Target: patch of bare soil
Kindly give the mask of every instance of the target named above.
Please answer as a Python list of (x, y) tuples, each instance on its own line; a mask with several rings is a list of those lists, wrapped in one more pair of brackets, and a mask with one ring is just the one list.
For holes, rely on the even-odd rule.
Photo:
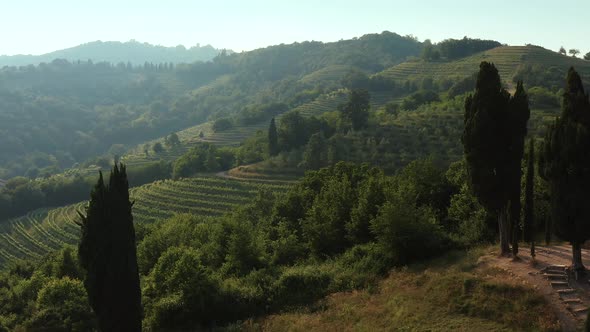
[[(537, 246), (535, 260), (531, 259), (529, 247), (521, 248), (518, 259), (499, 257), (499, 252), (492, 252), (480, 258), (480, 263), (496, 267), (507, 271), (517, 282), (531, 286), (543, 295), (548, 302), (554, 309), (558, 316), (563, 331), (578, 331), (583, 327), (590, 305), (590, 271), (584, 276), (580, 276), (576, 279), (575, 274), (570, 269), (572, 253), (570, 245)], [(582, 254), (585, 266), (590, 267), (590, 251), (583, 248)]]

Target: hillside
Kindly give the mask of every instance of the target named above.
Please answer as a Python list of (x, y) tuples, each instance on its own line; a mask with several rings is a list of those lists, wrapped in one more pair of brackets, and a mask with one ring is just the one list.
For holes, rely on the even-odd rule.
[(555, 67), (560, 69), (562, 78), (565, 77), (565, 73), (570, 66), (574, 66), (584, 77), (590, 77), (590, 61), (570, 57), (536, 46), (502, 46), (453, 61), (427, 61), (421, 60), (405, 62), (387, 69), (376, 75), (395, 80), (413, 79), (420, 81), (425, 78), (432, 78), (436, 80), (449, 80), (465, 78), (472, 75), (477, 69), (482, 61), (493, 62), (497, 67), (503, 80), (510, 84), (519, 70), (527, 66), (539, 66), (545, 69)]
[[(236, 207), (249, 202), (263, 189), (279, 194), (287, 190), (291, 182), (284, 179), (266, 179), (266, 181), (246, 180), (208, 176), (200, 176), (176, 181), (170, 180), (159, 181), (132, 189), (131, 196), (136, 202), (133, 209), (134, 219), (137, 223), (149, 223), (165, 219), (179, 213), (188, 213), (207, 216), (219, 216), (229, 212)], [(76, 222), (79, 218), (78, 212), (84, 212), (84, 207), (88, 202), (81, 202), (67, 206), (56, 208), (46, 208), (33, 211), (24, 216), (0, 223), (0, 270), (6, 267), (8, 263), (14, 262), (19, 259), (38, 259), (69, 244), (78, 244), (80, 229)]]
[(437, 259), (393, 270), (375, 286), (359, 291), (335, 293), (306, 308), (293, 312), (286, 312), (248, 321), (242, 324), (241, 329), (247, 331), (381, 331), (394, 329), (404, 331), (556, 331), (561, 327), (556, 308), (536, 290), (535, 283), (523, 277), (515, 277), (508, 268), (500, 268), (481, 260), (481, 256), (487, 257), (493, 248), (486, 247), (464, 252), (453, 252)]
[(43, 62), (48, 63), (56, 59), (63, 59), (71, 62), (84, 61), (119, 63), (130, 64), (136, 66), (142, 66), (146, 63), (152, 63), (156, 64), (165, 63), (192, 63), (198, 61), (210, 61), (222, 51), (210, 45), (202, 46), (198, 45), (188, 48), (188, 49), (181, 45), (174, 47), (166, 47), (158, 45), (152, 45), (148, 43), (141, 43), (133, 40), (128, 42), (102, 41), (96, 41), (61, 50), (39, 55), (16, 55), (10, 56), (4, 55), (0, 55), (0, 67), (7, 66), (19, 66), (36, 65)]
[[(0, 177), (5, 178), (20, 175), (34, 176), (52, 174), (98, 155), (108, 155), (120, 150), (121, 145), (127, 147), (222, 117), (236, 116), (246, 109), (273, 102), (286, 104), (290, 109), (307, 103), (308, 93), (319, 88), (328, 92), (340, 87), (340, 80), (351, 67), (372, 74), (404, 61), (407, 57), (419, 55), (421, 43), (412, 38), (385, 32), (331, 43), (310, 42), (279, 45), (242, 53), (222, 53), (211, 61), (173, 66), (166, 63), (147, 63), (138, 67), (129, 67), (125, 63), (54, 60), (36, 66), (18, 67), (4, 67), (0, 73), (0, 137), (6, 137), (0, 141)], [(89, 44), (89, 52), (94, 49), (103, 44)]]

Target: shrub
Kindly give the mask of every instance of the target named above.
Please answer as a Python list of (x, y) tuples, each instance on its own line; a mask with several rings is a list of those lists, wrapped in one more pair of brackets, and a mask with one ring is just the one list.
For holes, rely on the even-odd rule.
[(321, 270), (316, 266), (296, 266), (285, 271), (274, 284), (272, 293), (274, 307), (285, 307), (298, 306), (310, 303), (324, 297), (327, 293), (332, 279), (329, 274)]

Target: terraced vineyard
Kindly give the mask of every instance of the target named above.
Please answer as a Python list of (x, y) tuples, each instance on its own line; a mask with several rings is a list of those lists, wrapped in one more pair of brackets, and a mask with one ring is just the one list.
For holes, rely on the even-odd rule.
[(345, 65), (333, 65), (321, 69), (316, 71), (301, 78), (300, 81), (307, 84), (312, 85), (320, 85), (325, 86), (331, 83), (334, 83), (339, 85), (342, 78), (352, 70), (354, 70), (354, 67)]
[[(251, 200), (260, 189), (267, 189), (277, 193), (284, 193), (292, 183), (283, 179), (276, 179), (268, 178), (264, 180), (227, 178), (207, 176), (193, 178), (189, 178), (176, 181), (168, 180), (159, 181), (132, 189), (131, 196), (135, 203), (133, 212), (136, 222), (152, 222), (172, 216), (176, 213), (187, 213), (211, 216), (221, 215)], [(76, 204), (58, 208), (36, 210), (22, 217), (0, 223), (0, 268), (11, 262), (21, 258), (40, 258), (44, 255), (65, 245), (77, 243), (79, 236), (79, 228), (74, 222), (79, 219), (78, 212), (84, 211), (85, 201)]]
[(420, 80), (427, 77), (431, 77), (435, 80), (441, 79), (458, 78), (466, 77), (477, 71), (479, 64), (483, 61), (493, 62), (497, 67), (502, 78), (507, 82), (511, 82), (513, 77), (520, 66), (525, 64), (540, 65), (547, 67), (554, 66), (559, 66), (566, 69), (571, 66), (575, 66), (582, 76), (586, 76), (590, 75), (590, 62), (562, 55), (539, 47), (531, 46), (504, 46), (496, 48), (464, 58), (448, 62), (430, 62), (420, 61), (406, 62), (390, 68), (378, 74), (388, 78), (400, 81), (411, 79)]

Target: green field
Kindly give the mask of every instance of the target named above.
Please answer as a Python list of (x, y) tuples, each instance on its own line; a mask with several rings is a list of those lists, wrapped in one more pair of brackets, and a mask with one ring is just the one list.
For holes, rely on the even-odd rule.
[[(275, 180), (268, 178), (266, 180), (226, 178), (207, 176), (176, 180), (164, 180), (131, 189), (131, 197), (135, 202), (133, 212), (136, 223), (151, 222), (170, 217), (177, 213), (187, 213), (211, 216), (221, 215), (230, 211), (234, 208), (248, 202), (257, 194), (260, 189), (268, 189), (275, 193), (283, 193), (289, 188), (290, 182), (279, 179)], [(79, 236), (79, 227), (74, 222), (79, 219), (78, 212), (83, 212), (86, 201), (64, 207), (36, 210), (24, 216), (4, 222), (0, 226), (0, 267), (21, 258), (29, 258), (38, 259), (50, 252), (60, 248), (67, 244), (76, 244)]]

